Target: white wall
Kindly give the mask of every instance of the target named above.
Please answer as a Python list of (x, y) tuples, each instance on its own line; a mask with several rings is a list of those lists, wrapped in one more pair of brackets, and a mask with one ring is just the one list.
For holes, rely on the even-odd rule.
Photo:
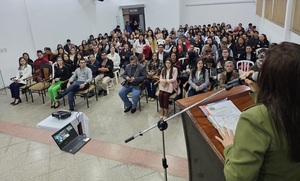
[(227, 24), (231, 24), (233, 28), (241, 22), (245, 28), (250, 22), (255, 24), (255, 13), (256, 5), (254, 0), (185, 0), (185, 14), (184, 19), (179, 23), (183, 24), (188, 23), (186, 24), (196, 25), (211, 24), (215, 22), (218, 23), (224, 22)]

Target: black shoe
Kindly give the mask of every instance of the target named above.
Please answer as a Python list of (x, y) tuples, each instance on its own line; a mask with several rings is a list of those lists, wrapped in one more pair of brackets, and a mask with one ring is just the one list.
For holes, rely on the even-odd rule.
[(15, 103), (15, 99), (14, 101), (9, 104), (13, 105)]
[(54, 108), (55, 106), (56, 105), (51, 105), (50, 109), (51, 108)]
[(58, 94), (55, 98), (55, 99), (59, 99), (63, 98), (63, 95), (62, 94)]
[(94, 96), (96, 94), (93, 92), (89, 92), (88, 94), (88, 98), (90, 98)]
[(98, 93), (99, 96), (101, 96), (103, 92), (103, 90), (99, 90)]
[(54, 109), (58, 108), (60, 106), (60, 102), (58, 100), (57, 105), (54, 106)]
[[(16, 99), (16, 101), (12, 104), (14, 106), (17, 105), (22, 102), (21, 99)], [(18, 101), (17, 100), (18, 100)], [(16, 102), (17, 101), (17, 102)]]
[(132, 114), (136, 112), (136, 107), (135, 109), (131, 109), (131, 112)]
[(103, 96), (107, 96), (107, 90), (104, 90), (103, 92)]
[(133, 106), (131, 106), (127, 107), (124, 111), (125, 113), (130, 111), (132, 107)]
[(69, 111), (74, 111), (74, 108), (70, 108)]

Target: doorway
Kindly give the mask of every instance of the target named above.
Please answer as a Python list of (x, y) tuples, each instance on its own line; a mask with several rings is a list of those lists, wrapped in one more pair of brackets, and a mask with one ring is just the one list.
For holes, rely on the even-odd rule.
[(133, 8), (123, 8), (122, 10), (123, 14), (123, 18), (126, 26), (126, 24), (127, 22), (130, 27), (131, 31), (135, 31), (137, 29), (141, 30), (143, 33), (145, 30), (145, 20), (144, 11), (144, 7), (137, 7)]

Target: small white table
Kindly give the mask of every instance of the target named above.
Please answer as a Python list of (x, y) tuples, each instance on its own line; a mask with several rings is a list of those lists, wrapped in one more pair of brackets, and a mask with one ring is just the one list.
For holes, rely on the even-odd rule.
[(80, 112), (72, 112), (71, 116), (66, 119), (60, 119), (56, 118), (51, 115), (37, 124), (37, 127), (40, 128), (51, 130), (56, 132), (57, 131), (65, 126), (69, 123), (71, 123), (75, 130), (78, 132), (78, 127), (79, 123), (81, 123), (83, 135), (84, 133), (88, 138), (89, 136), (89, 130), (88, 123), (89, 119), (88, 118), (84, 113)]

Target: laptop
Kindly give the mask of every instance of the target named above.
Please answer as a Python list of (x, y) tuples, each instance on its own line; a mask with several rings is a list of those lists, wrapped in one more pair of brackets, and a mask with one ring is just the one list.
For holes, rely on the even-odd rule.
[(67, 152), (74, 154), (79, 150), (89, 141), (90, 141), (90, 138), (88, 138), (84, 135), (78, 135), (78, 134), (74, 128), (71, 123), (69, 123), (61, 129), (52, 135), (52, 137), (55, 141), (60, 149)]

